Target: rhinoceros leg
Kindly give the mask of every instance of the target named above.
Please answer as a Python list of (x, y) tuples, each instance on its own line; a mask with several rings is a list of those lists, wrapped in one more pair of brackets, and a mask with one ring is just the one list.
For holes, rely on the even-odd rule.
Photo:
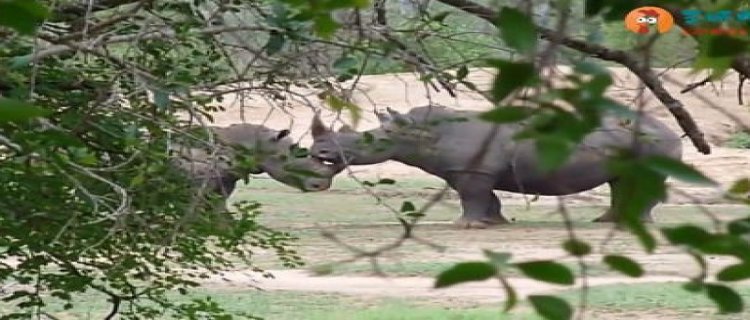
[[(609, 209), (601, 216), (593, 220), (593, 222), (619, 222), (620, 217), (618, 213), (613, 209), (619, 201), (627, 201), (630, 199), (620, 199), (620, 193), (616, 190), (620, 187), (616, 180), (608, 182), (610, 186), (611, 200), (611, 204)], [(640, 217), (641, 221), (646, 222), (653, 222), (653, 218), (651, 214), (652, 209), (660, 202), (664, 199), (657, 199), (648, 204), (641, 214)]]
[(457, 192), (459, 195), (463, 212), (461, 217), (455, 221), (455, 224), (464, 228), (485, 228), (490, 225), (501, 224), (509, 223), (501, 214), (501, 205), (499, 200), (493, 192), (493, 187), (495, 183), (494, 179), (491, 175), (475, 173), (457, 172), (452, 175), (449, 183)]
[(221, 197), (216, 202), (212, 204), (211, 212), (218, 223), (218, 227), (222, 230), (230, 230), (232, 225), (232, 214), (227, 207), (228, 198), (232, 193), (235, 188), (237, 178), (227, 174), (219, 174), (213, 178), (209, 183), (210, 192), (214, 192)]

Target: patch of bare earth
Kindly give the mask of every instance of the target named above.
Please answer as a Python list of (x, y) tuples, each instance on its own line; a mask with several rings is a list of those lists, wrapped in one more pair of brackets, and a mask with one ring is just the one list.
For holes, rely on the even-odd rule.
[[(348, 294), (364, 296), (394, 297), (449, 298), (461, 298), (458, 300), (469, 300), (478, 304), (485, 303), (494, 303), (502, 301), (506, 298), (504, 292), (496, 280), (468, 283), (446, 288), (433, 289), (435, 279), (428, 277), (377, 277), (355, 276), (334, 276), (318, 277), (301, 270), (273, 270), (274, 279), (259, 279), (257, 274), (250, 274), (243, 272), (226, 272), (207, 281), (205, 286), (238, 287), (256, 286), (266, 290), (303, 291)], [(580, 278), (574, 287), (548, 284), (526, 278), (513, 277), (508, 279), (519, 295), (524, 297), (530, 294), (546, 293), (580, 287), (582, 282)], [(648, 276), (640, 278), (610, 277), (592, 277), (587, 280), (589, 286), (605, 285), (625, 283), (660, 283), (685, 281), (686, 277), (666, 276)]]
[[(686, 137), (683, 141), (684, 159), (720, 183), (723, 189), (737, 179), (750, 176), (750, 150), (729, 149), (720, 147), (732, 134), (750, 125), (750, 109), (738, 104), (736, 95), (737, 77), (731, 74), (720, 85), (700, 87), (686, 94), (678, 94), (686, 85), (704, 79), (703, 74), (691, 75), (686, 69), (676, 69), (664, 73), (666, 88), (680, 99), (702, 129), (714, 150), (709, 156), (697, 153)], [(497, 282), (491, 281), (467, 284), (441, 290), (431, 289), (434, 279), (425, 277), (393, 278), (361, 277), (317, 277), (296, 271), (274, 271), (276, 279), (263, 279), (256, 283), (267, 290), (315, 291), (400, 297), (411, 296), (464, 298), (487, 301), (499, 301), (505, 297)], [(363, 130), (377, 127), (377, 120), (370, 110), (388, 107), (404, 112), (413, 107), (434, 103), (457, 109), (486, 110), (492, 106), (477, 94), (459, 89), (457, 98), (450, 97), (446, 92), (430, 90), (412, 74), (392, 74), (362, 77), (357, 90), (352, 93), (353, 101), (366, 111), (356, 129)], [(226, 111), (215, 115), (218, 126), (241, 122), (262, 123), (276, 129), (289, 128), (304, 146), (312, 143), (308, 130), (313, 114), (309, 105), (322, 106), (314, 90), (300, 89), (281, 103), (271, 102), (260, 95), (248, 94), (243, 101), (237, 96), (229, 94), (225, 100)], [(480, 257), (477, 245), (470, 240), (488, 231), (497, 240), (498, 248), (513, 252), (517, 258), (555, 258), (564, 255), (559, 249), (559, 239), (565, 235), (551, 235), (549, 230), (526, 230), (517, 228), (512, 230), (476, 231), (462, 231), (453, 244), (457, 247), (470, 248), (464, 252), (467, 257)], [(620, 283), (681, 281), (687, 278), (693, 270), (691, 262), (686, 256), (669, 251), (646, 256), (635, 242), (622, 249), (649, 268), (686, 271), (683, 275), (652, 276), (636, 279), (620, 277), (595, 277), (589, 279), (589, 285)], [(671, 203), (722, 203), (720, 189), (693, 186), (670, 180), (675, 190), (670, 197)], [(406, 177), (429, 176), (418, 169), (394, 162), (388, 162), (376, 165), (353, 168), (358, 176)], [(638, 93), (637, 79), (622, 68), (611, 68), (616, 82), (607, 95), (630, 106)], [(521, 278), (515, 278), (510, 281), (522, 295), (566, 289)], [(645, 92), (646, 111), (658, 117), (675, 130), (681, 132), (677, 123), (668, 112), (650, 93)], [(572, 196), (576, 203), (606, 205), (609, 191), (604, 187)], [(246, 286), (256, 282), (240, 271), (226, 274), (227, 281), (212, 278), (207, 285)], [(487, 88), (494, 76), (489, 70), (473, 69), (468, 78), (482, 88)], [(325, 122), (334, 123), (339, 119), (351, 123), (347, 114), (339, 117), (330, 112), (322, 114)], [(523, 196), (504, 193), (499, 193), (505, 201), (521, 201)], [(424, 237), (440, 239), (444, 233), (428, 231)], [(522, 240), (532, 235), (538, 239)], [(716, 260), (720, 265), (728, 262)], [(540, 201), (552, 201), (543, 197)]]

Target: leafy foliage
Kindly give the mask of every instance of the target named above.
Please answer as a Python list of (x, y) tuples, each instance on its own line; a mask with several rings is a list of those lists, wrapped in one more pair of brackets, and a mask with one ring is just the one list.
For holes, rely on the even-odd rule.
[[(195, 183), (172, 163), (173, 157), (166, 152), (172, 144), (189, 144), (199, 138), (182, 129), (197, 124), (180, 118), (179, 113), (191, 112), (210, 118), (209, 112), (217, 109), (215, 100), (205, 95), (186, 95), (187, 88), (219, 81), (227, 67), (217, 68), (217, 60), (230, 64), (220, 46), (213, 46), (211, 38), (191, 35), (190, 26), (202, 25), (202, 19), (187, 8), (165, 2), (154, 2), (152, 9), (156, 12), (170, 12), (170, 19), (180, 20), (173, 39), (145, 38), (128, 51), (116, 43), (110, 45), (111, 55), (97, 51), (89, 55), (74, 52), (44, 58), (32, 64), (27, 57), (34, 56), (31, 36), (48, 10), (35, 1), (0, 1), (0, 21), (19, 32), (0, 41), (0, 129), (0, 225), (0, 259), (19, 263), (0, 265), (0, 281), (18, 283), (3, 300), (18, 307), (15, 313), (1, 316), (8, 319), (44, 312), (50, 301), (60, 300), (70, 307), (77, 292), (98, 291), (106, 295), (119, 317), (132, 319), (159, 318), (171, 313), (178, 318), (195, 318), (199, 315), (226, 318), (230, 316), (213, 301), (195, 301), (191, 304), (179, 304), (164, 299), (164, 294), (175, 289), (184, 294), (201, 280), (238, 264), (253, 268), (255, 251), (259, 249), (274, 251), (284, 265), (292, 267), (302, 264), (297, 254), (288, 248), (295, 238), (289, 234), (270, 229), (257, 223), (260, 205), (256, 203), (240, 203), (233, 214), (223, 214), (223, 199), (213, 192), (191, 188)], [(148, 27), (131, 18), (113, 26), (119, 29), (135, 31)], [(63, 26), (74, 28), (58, 10), (56, 17)], [(70, 12), (76, 12), (76, 7), (63, 7)]]
[(498, 16), (496, 24), (500, 30), (502, 38), (506, 44), (524, 54), (529, 54), (534, 53), (537, 43), (537, 37), (536, 28), (531, 18), (517, 9), (509, 7), (503, 7)]

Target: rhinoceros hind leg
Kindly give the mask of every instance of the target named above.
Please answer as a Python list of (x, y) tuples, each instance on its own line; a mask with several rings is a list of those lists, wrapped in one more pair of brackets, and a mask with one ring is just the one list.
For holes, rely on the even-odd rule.
[(452, 177), (450, 181), (451, 186), (458, 192), (461, 202), (463, 212), (461, 217), (455, 221), (455, 224), (463, 228), (486, 228), (491, 225), (506, 224), (510, 222), (501, 214), (501, 206), (500, 201), (493, 192), (494, 178), (490, 175), (473, 173), (457, 172)]
[[(616, 205), (617, 201), (628, 201), (628, 199), (618, 199), (619, 192), (617, 192), (618, 185), (617, 181), (608, 182), (610, 186), (611, 202), (610, 207), (604, 214), (597, 218), (592, 221), (595, 222), (619, 222), (620, 218), (618, 213), (614, 212), (614, 208)], [(652, 210), (662, 199), (658, 199), (648, 204), (641, 214), (639, 219), (643, 222), (653, 222), (653, 218), (651, 214)]]

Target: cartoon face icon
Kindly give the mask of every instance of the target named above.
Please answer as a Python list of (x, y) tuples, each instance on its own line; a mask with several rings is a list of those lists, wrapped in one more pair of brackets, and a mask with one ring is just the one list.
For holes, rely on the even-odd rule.
[(643, 34), (647, 34), (652, 31), (656, 31), (662, 33), (668, 32), (674, 24), (674, 20), (671, 14), (662, 8), (656, 7), (640, 7), (629, 12), (625, 18), (625, 25), (627, 29), (633, 32)]
[(640, 33), (648, 33), (651, 25), (657, 25), (658, 21), (659, 13), (655, 10), (646, 9), (638, 11), (640, 14), (636, 20), (637, 25), (639, 26), (637, 32)]

